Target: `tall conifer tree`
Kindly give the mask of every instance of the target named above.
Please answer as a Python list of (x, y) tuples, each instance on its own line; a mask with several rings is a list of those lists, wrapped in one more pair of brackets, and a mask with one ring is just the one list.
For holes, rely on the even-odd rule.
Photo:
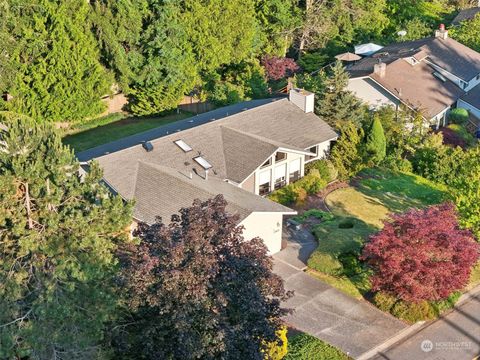
[(70, 150), (62, 145), (60, 138), (48, 123), (40, 125), (26, 118), (15, 118), (8, 120), (3, 116), (0, 137), (0, 358), (62, 359), (90, 359), (95, 358), (105, 321), (112, 317), (116, 301), (113, 291), (112, 278), (115, 265), (114, 252), (118, 244), (127, 240), (126, 228), (130, 220), (130, 205), (125, 206), (119, 197), (112, 197), (99, 182), (101, 173), (95, 164), (84, 177), (79, 175), (79, 166)]

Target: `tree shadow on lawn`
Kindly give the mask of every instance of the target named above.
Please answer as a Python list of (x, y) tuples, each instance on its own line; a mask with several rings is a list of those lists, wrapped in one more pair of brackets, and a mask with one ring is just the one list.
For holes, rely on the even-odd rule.
[(356, 189), (365, 195), (378, 200), (382, 204), (389, 209), (390, 212), (402, 212), (413, 207), (418, 208), (443, 202), (447, 198), (445, 190), (425, 179), (415, 175), (405, 173), (386, 171), (382, 173), (377, 170), (373, 170), (376, 176), (363, 178), (357, 184)]

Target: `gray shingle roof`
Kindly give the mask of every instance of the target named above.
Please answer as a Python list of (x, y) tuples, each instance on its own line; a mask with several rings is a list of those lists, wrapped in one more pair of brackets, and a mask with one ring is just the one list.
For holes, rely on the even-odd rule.
[(480, 85), (478, 85), (472, 89), (461, 98), (464, 101), (470, 104), (478, 109), (480, 109)]
[(428, 56), (428, 60), (464, 80), (469, 81), (480, 73), (480, 53), (477, 52), (450, 38), (444, 40), (433, 37), (418, 40), (392, 44), (385, 47), (371, 57), (365, 58), (358, 62), (348, 70), (352, 77), (368, 76), (373, 72), (373, 68), (380, 58), (382, 62), (389, 64), (392, 63), (398, 59), (413, 56), (422, 50)]
[(165, 223), (169, 222), (172, 214), (178, 213), (180, 208), (191, 206), (195, 199), (206, 200), (215, 196), (219, 193), (223, 195), (227, 202), (227, 212), (238, 215), (240, 222), (253, 212), (269, 212), (294, 213), (294, 211), (284, 206), (217, 179), (206, 180), (196, 176), (190, 178), (189, 174), (185, 174), (171, 168), (139, 161), (135, 178), (135, 189), (133, 195), (136, 201), (134, 212), (134, 218), (152, 224), (159, 215)]
[(465, 9), (460, 11), (457, 15), (452, 22), (452, 25), (459, 25), (461, 22), (466, 21), (473, 20), (478, 13), (480, 13), (480, 7), (472, 7), (474, 8)]
[[(220, 193), (224, 194), (232, 209), (242, 217), (249, 211), (270, 211), (283, 212), (291, 210), (226, 183), (226, 179), (239, 183), (243, 181), (258, 167), (279, 148), (285, 148), (299, 152), (319, 143), (337, 138), (337, 134), (323, 121), (312, 113), (307, 114), (286, 99), (283, 99), (186, 130), (152, 140), (153, 150), (147, 153), (140, 144), (135, 146), (96, 158), (104, 172), (104, 179), (109, 186), (125, 198), (136, 200), (135, 214), (138, 219), (151, 222), (160, 211), (164, 214), (176, 212), (181, 206), (190, 206), (197, 193), (201, 199)], [(205, 172), (193, 159), (200, 154), (213, 166), (209, 171), (209, 180), (203, 180)], [(173, 142), (181, 139), (194, 150), (186, 153)], [(179, 182), (178, 174), (182, 174)]]

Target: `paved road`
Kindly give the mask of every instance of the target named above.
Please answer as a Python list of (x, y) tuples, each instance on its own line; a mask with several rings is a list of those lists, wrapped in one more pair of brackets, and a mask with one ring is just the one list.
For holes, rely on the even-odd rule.
[(295, 311), (284, 319), (287, 323), (297, 329), (315, 336), (341, 349), (353, 357), (357, 357), (390, 338), (406, 327), (404, 323), (380, 311), (373, 306), (364, 301), (359, 301), (314, 278), (301, 270), (310, 252), (316, 248), (315, 238), (306, 230), (300, 230), (295, 237), (295, 232), (286, 232), (286, 239), (289, 243), (287, 249), (274, 256), (274, 271), (284, 279), (286, 288), (295, 292), (294, 296), (283, 305)]
[(480, 354), (480, 291), (478, 291), (475, 296), (465, 302), (455, 310), (444, 317), (428, 325), (415, 334), (395, 345), (388, 350), (374, 357), (375, 360), (408, 360), (412, 359), (419, 360), (471, 360)]
[(121, 150), (138, 144), (165, 136), (179, 131), (184, 130), (232, 115), (248, 109), (254, 108), (276, 100), (271, 99), (264, 99), (247, 101), (213, 110), (209, 112), (197, 115), (193, 117), (164, 125), (154, 129), (117, 140), (76, 154), (79, 161), (87, 161), (97, 157)]

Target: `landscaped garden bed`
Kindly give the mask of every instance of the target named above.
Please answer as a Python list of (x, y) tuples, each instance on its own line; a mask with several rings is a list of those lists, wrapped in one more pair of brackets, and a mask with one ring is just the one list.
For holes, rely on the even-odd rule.
[[(369, 236), (382, 228), (384, 220), (392, 213), (400, 213), (412, 208), (422, 208), (444, 202), (447, 198), (446, 189), (418, 176), (408, 173), (393, 172), (388, 170), (370, 169), (362, 172), (352, 182), (353, 186), (335, 191), (327, 195), (324, 202), (334, 216), (314, 227), (313, 232), (320, 244), (308, 261), (310, 274), (348, 294), (356, 298), (365, 298), (375, 303), (379, 308), (407, 321), (413, 322), (422, 319), (434, 318), (447, 309), (452, 307), (459, 297), (459, 292), (453, 293), (448, 299), (434, 302), (424, 302), (413, 306), (405, 302), (400, 302), (393, 298), (378, 293), (374, 296), (369, 279), (373, 272), (359, 258), (364, 245)], [(471, 283), (480, 281), (480, 264), (472, 271)]]
[(285, 360), (349, 360), (351, 358), (340, 350), (317, 338), (307, 334), (298, 334), (291, 338), (288, 343), (288, 352), (284, 359)]

